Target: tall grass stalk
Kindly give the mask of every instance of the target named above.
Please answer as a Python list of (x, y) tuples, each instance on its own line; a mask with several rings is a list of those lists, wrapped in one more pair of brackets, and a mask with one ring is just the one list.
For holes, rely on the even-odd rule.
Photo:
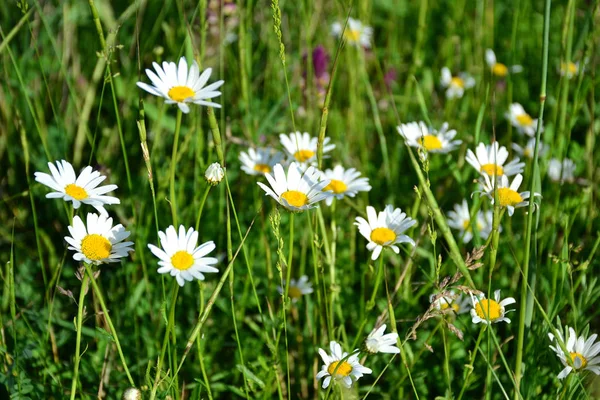
[[(528, 209), (526, 228), (526, 233), (523, 264), (523, 275), (521, 283), (519, 319), (519, 324), (516, 349), (517, 350), (514, 375), (515, 373), (516, 389), (514, 398), (517, 399), (517, 394), (520, 389), (520, 385), (522, 377), (522, 366), (524, 346), (525, 326), (526, 309), (528, 296), (536, 297), (534, 292), (528, 293), (527, 289), (528, 287), (531, 242), (533, 219), (533, 214), (535, 207), (534, 200), (535, 179), (530, 181), (529, 189), (531, 194)], [(538, 162), (539, 154), (539, 146), (541, 138), (541, 128), (543, 121), (546, 98), (547, 73), (548, 67), (549, 30), (551, 9), (551, 0), (545, 0), (544, 29), (542, 56), (541, 88), (540, 93), (540, 109), (536, 134), (536, 139), (533, 160), (533, 176), (535, 176), (539, 168)]]
[(76, 321), (76, 344), (73, 368), (73, 373), (72, 377), (70, 399), (73, 400), (76, 398), (78, 378), (80, 360), (81, 358), (81, 339), (82, 323), (84, 316), (84, 302), (88, 287), (88, 275), (82, 272), (81, 281), (81, 285), (78, 303), (78, 309)]
[(170, 202), (172, 217), (173, 225), (177, 230), (178, 224), (177, 197), (175, 187), (175, 175), (177, 166), (178, 154), (178, 146), (181, 127), (182, 115), (182, 111), (178, 108), (177, 112), (175, 132), (173, 141), (171, 161), (170, 168), (170, 178), (169, 182), (170, 194)]

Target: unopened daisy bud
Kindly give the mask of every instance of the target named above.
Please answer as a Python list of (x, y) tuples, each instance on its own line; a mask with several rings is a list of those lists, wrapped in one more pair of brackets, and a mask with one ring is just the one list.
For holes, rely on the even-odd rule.
[(219, 184), (222, 180), (224, 176), (224, 170), (218, 162), (215, 162), (208, 167), (205, 173), (205, 178), (207, 182), (211, 185), (215, 186)]
[(141, 400), (142, 398), (142, 394), (140, 390), (136, 388), (132, 387), (131, 387), (127, 389), (126, 389), (124, 393), (123, 392), (122, 400)]

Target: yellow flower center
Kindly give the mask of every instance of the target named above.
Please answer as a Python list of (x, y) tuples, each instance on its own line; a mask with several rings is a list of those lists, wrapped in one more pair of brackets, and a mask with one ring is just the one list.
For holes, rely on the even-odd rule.
[(312, 158), (315, 154), (313, 151), (309, 150), (298, 150), (294, 155), (295, 159), (300, 162), (304, 162)]
[(288, 296), (293, 299), (298, 299), (302, 296), (302, 292), (301, 291), (298, 287), (292, 286), (290, 286), (288, 290)]
[(575, 369), (584, 369), (587, 365), (587, 360), (582, 354), (575, 352), (570, 352), (570, 356), (574, 364), (575, 364), (576, 359), (579, 359), (580, 363), (581, 361), (581, 366), (578, 368)]
[(493, 300), (483, 299), (477, 303), (475, 307), (475, 311), (480, 318), (485, 320), (494, 321), (502, 316), (501, 313), (501, 307), (499, 303)]
[(480, 172), (484, 172), (490, 176), (494, 176), (494, 175), (498, 176), (502, 176), (504, 172), (502, 166), (501, 166), (494, 164), (483, 164), (485, 165), (481, 165)]
[(528, 148), (526, 148), (523, 153), (524, 156), (528, 158), (531, 158), (532, 156), (532, 151)]
[(450, 304), (446, 301), (440, 301), (440, 308), (441, 310), (445, 310), (449, 308), (452, 308), (457, 314), (459, 310), (459, 305), (453, 301)]
[(97, 234), (89, 234), (84, 237), (81, 243), (81, 251), (87, 259), (96, 261), (101, 260), (108, 258), (112, 249), (112, 245), (109, 240), (101, 235)]
[[(340, 363), (341, 362), (337, 361), (331, 362), (327, 370), (329, 374), (333, 376), (335, 370), (336, 377), (337, 376), (341, 376), (345, 377), (349, 376), (352, 371), (352, 367), (348, 362), (344, 361)], [(340, 364), (338, 368), (338, 364)]]
[(438, 137), (434, 135), (425, 135), (425, 136), (419, 139), (418, 142), (429, 151), (442, 149), (442, 144)]
[(293, 190), (289, 190), (281, 194), (281, 198), (286, 200), (288, 204), (294, 207), (300, 207), (305, 206), (308, 202), (308, 197), (304, 193), (297, 191)]
[(261, 173), (270, 173), (271, 171), (271, 169), (269, 165), (265, 164), (257, 164), (254, 166), (254, 170)]
[(497, 76), (500, 77), (504, 77), (508, 74), (508, 70), (507, 66), (501, 63), (496, 63), (492, 68), (492, 73)]
[(322, 190), (325, 191), (332, 191), (336, 194), (338, 194), (345, 193), (347, 189), (347, 186), (343, 181), (332, 179), (328, 185)]
[(182, 102), (188, 98), (192, 97), (196, 94), (195, 93), (192, 89), (186, 86), (173, 86), (168, 92), (168, 96), (174, 101), (178, 102)]
[(351, 42), (357, 42), (360, 40), (361, 32), (361, 31), (356, 29), (352, 30), (351, 29), (347, 29), (344, 33), (344, 35), (345, 39)]
[(561, 62), (561, 69), (563, 72), (564, 73), (568, 73), (571, 75), (575, 75), (577, 72), (578, 67), (577, 66), (575, 63), (571, 62), (567, 63)]
[(84, 188), (81, 187), (74, 184), (68, 184), (65, 188), (65, 193), (75, 199), (80, 201), (85, 199), (89, 196), (88, 195)]
[(186, 251), (180, 250), (175, 253), (171, 258), (171, 262), (174, 268), (181, 270), (186, 270), (190, 268), (194, 263), (194, 259), (192, 255)]
[(529, 114), (526, 113), (516, 116), (516, 119), (521, 126), (525, 126), (529, 127), (530, 126), (533, 124), (533, 120)]
[(466, 230), (470, 230), (471, 228), (470, 220), (466, 219), (463, 222), (463, 229)]
[(371, 240), (379, 245), (383, 245), (396, 239), (396, 234), (393, 230), (383, 227), (374, 229), (371, 233)]
[(463, 88), (465, 87), (465, 83), (463, 79), (459, 77), (452, 77), (450, 84), (452, 86)]
[(514, 206), (523, 201), (523, 199), (519, 193), (509, 188), (498, 188), (498, 197), (501, 207), (510, 206)]

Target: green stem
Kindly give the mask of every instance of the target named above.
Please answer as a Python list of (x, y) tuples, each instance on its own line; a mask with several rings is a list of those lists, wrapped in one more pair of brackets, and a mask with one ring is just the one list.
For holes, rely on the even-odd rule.
[(370, 301), (367, 304), (367, 310), (371, 310), (374, 307), (377, 293), (382, 280), (383, 280), (383, 268), (384, 270), (383, 263), (383, 254), (380, 254), (380, 259), (379, 266), (377, 272), (374, 289), (373, 290)]
[(289, 243), (288, 261), (286, 267), (286, 275), (285, 292), (283, 298), (283, 309), (282, 309), (284, 329), (284, 335), (286, 350), (287, 383), (287, 389), (288, 399), (291, 399), (291, 394), (290, 365), (288, 345), (287, 324), (287, 310), (289, 306), (288, 299), (289, 289), (291, 277), (293, 254), (294, 230), (294, 220), (295, 214), (290, 212), (289, 229)]
[(177, 201), (175, 187), (175, 174), (177, 161), (178, 145), (181, 126), (182, 112), (179, 108), (177, 111), (176, 124), (172, 152), (170, 170), (170, 199), (172, 215), (173, 225), (177, 229), (178, 224), (177, 211)]
[[(517, 398), (520, 388), (524, 342), (525, 320), (528, 293), (527, 289), (528, 287), (531, 240), (533, 219), (534, 203), (534, 187), (535, 179), (531, 179), (529, 188), (530, 194), (526, 228), (526, 232), (525, 251), (523, 265), (523, 273), (520, 298), (519, 327), (517, 341), (517, 350), (515, 370), (515, 377), (516, 385), (515, 398)], [(540, 128), (543, 122), (544, 111), (546, 96), (547, 75), (548, 63), (549, 31), (550, 20), (551, 0), (546, 0), (545, 4), (543, 49), (542, 58), (542, 80), (540, 94), (540, 110), (536, 134), (536, 139), (533, 162), (533, 176), (535, 177), (538, 170), (539, 145), (541, 138), (541, 132)], [(534, 297), (534, 292), (528, 294)]]
[[(166, 351), (170, 334), (173, 329), (174, 331), (174, 320), (175, 308), (179, 289), (179, 285), (176, 280), (174, 280), (170, 308), (167, 325), (164, 336), (161, 351), (156, 368), (156, 374), (152, 390), (150, 397), (150, 400), (154, 400), (156, 396), (156, 392), (158, 388), (159, 381), (160, 381), (162, 365)], [(177, 372), (172, 375), (176, 376)]]
[(91, 268), (88, 264), (84, 264), (86, 269), (86, 272), (90, 280), (94, 294), (100, 305), (103, 312), (103, 316), (109, 328), (114, 341), (121, 360), (121, 362), (131, 386), (136, 386), (127, 366), (117, 333), (115, 329), (112, 321), (109, 314), (109, 310), (107, 309), (105, 301), (101, 291), (93, 275)]
[(201, 200), (201, 201), (200, 205), (198, 209), (198, 213), (196, 222), (195, 229), (197, 232), (199, 230), (199, 226), (202, 213), (207, 197), (212, 186), (208, 184), (207, 183), (205, 191)]
[(480, 343), (483, 336), (483, 333), (487, 325), (483, 324), (479, 333), (474, 349), (471, 353), (471, 360), (467, 369), (467, 375), (465, 379), (459, 395), (457, 400), (461, 400), (466, 389), (468, 385), (469, 379), (473, 371), (473, 366), (477, 356)]
[(223, 168), (225, 167), (225, 163), (223, 150), (220, 131), (214, 112), (214, 110), (211, 106), (207, 108), (207, 113), (209, 120), (209, 125), (212, 133), (214, 144), (216, 149), (219, 162)]
[(73, 375), (71, 387), (71, 394), (70, 399), (74, 400), (76, 395), (77, 389), (78, 375), (79, 367), (81, 356), (80, 352), (83, 312), (85, 296), (87, 291), (88, 281), (88, 275), (84, 274), (82, 281), (79, 298), (78, 305), (78, 312), (76, 322), (76, 330), (77, 334), (76, 341), (75, 357), (73, 371)]

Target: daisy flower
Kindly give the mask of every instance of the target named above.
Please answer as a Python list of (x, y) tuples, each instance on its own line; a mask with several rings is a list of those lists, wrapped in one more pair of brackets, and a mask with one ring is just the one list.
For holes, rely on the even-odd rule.
[(98, 265), (105, 263), (118, 262), (120, 258), (126, 257), (128, 253), (133, 251), (133, 242), (123, 240), (129, 237), (130, 233), (120, 224), (113, 227), (113, 219), (101, 213), (100, 215), (88, 212), (85, 225), (79, 216), (74, 216), (72, 225), (68, 227), (70, 235), (64, 238), (69, 245), (68, 249), (76, 252), (73, 257), (77, 261)]
[[(306, 275), (302, 275), (298, 280), (291, 278), (288, 290), (288, 295), (292, 300), (292, 302), (297, 302), (303, 295), (307, 295), (313, 293), (312, 285)], [(285, 282), (283, 282), (282, 286), (278, 286), (277, 290), (282, 295), (285, 291)]]
[(361, 46), (365, 48), (371, 48), (371, 39), (373, 34), (373, 30), (371, 27), (364, 25), (358, 20), (349, 17), (346, 29), (344, 32), (344, 24), (337, 22), (331, 25), (331, 32), (336, 37), (343, 37), (348, 42), (357, 47)]
[(579, 74), (579, 63), (569, 62), (567, 63), (563, 61), (560, 62), (560, 67), (559, 71), (561, 76), (565, 76), (567, 79), (571, 79), (575, 76)]
[[(284, 147), (287, 154), (301, 164), (303, 168), (316, 162), (317, 158), (317, 151), (318, 137), (312, 137), (306, 132), (302, 133), (298, 132), (293, 132), (288, 135), (284, 134), (280, 134), (280, 142)], [(324, 154), (335, 148), (335, 144), (329, 144), (330, 138), (326, 137), (323, 142), (323, 152)]]
[(252, 148), (248, 148), (247, 152), (240, 152), (239, 159), (242, 164), (241, 169), (249, 175), (263, 175), (271, 172), (274, 165), (281, 162), (283, 155), (279, 152), (277, 152), (269, 148), (260, 148), (256, 149)]
[(186, 281), (192, 281), (193, 279), (204, 280), (204, 273), (215, 273), (219, 270), (212, 266), (219, 261), (214, 257), (204, 257), (216, 248), (213, 241), (208, 241), (197, 247), (196, 246), (198, 239), (198, 232), (191, 228), (186, 231), (183, 225), (179, 225), (179, 233), (172, 224), (167, 228), (165, 232), (159, 231), (158, 234), (162, 249), (152, 244), (148, 244), (148, 247), (155, 256), (161, 260), (158, 263), (160, 267), (157, 272), (161, 274), (168, 273), (176, 278), (178, 284), (183, 287)]
[[(530, 138), (524, 148), (519, 145), (515, 143), (512, 143), (512, 147), (515, 152), (520, 155), (527, 158), (532, 159), (534, 155), (535, 145), (536, 138)], [(540, 157), (544, 155), (547, 149), (545, 145), (541, 141), (538, 145), (538, 154)]]
[(372, 370), (361, 365), (358, 359), (358, 354), (354, 354), (348, 357), (348, 352), (342, 352), (340, 344), (334, 341), (330, 341), (330, 347), (331, 355), (328, 355), (325, 350), (319, 348), (319, 353), (324, 363), (321, 370), (316, 375), (317, 380), (324, 378), (321, 388), (325, 389), (329, 386), (332, 378), (337, 381), (341, 381), (345, 387), (350, 388), (354, 382), (360, 378), (365, 374), (371, 374)]
[(495, 175), (499, 177), (503, 175), (511, 176), (522, 172), (525, 165), (523, 162), (519, 162), (519, 157), (504, 165), (508, 157), (508, 150), (503, 146), (499, 146), (498, 142), (494, 142), (488, 146), (482, 143), (477, 146), (475, 153), (471, 150), (467, 150), (466, 161), (478, 171), (482, 175), (486, 175), (490, 177)]
[[(567, 326), (566, 329), (568, 332), (566, 336), (568, 340), (563, 339), (562, 333), (558, 331), (559, 338), (556, 338), (552, 333), (548, 333), (549, 339), (554, 345), (549, 346), (556, 354), (565, 367), (558, 375), (558, 379), (563, 379), (569, 375), (572, 371), (578, 372), (582, 370), (588, 370), (600, 376), (600, 356), (597, 355), (600, 353), (600, 342), (594, 343), (599, 335), (593, 334), (587, 340), (583, 335), (578, 337), (574, 329)], [(559, 344), (559, 340), (564, 343), (566, 349), (569, 353), (568, 356), (565, 354)], [(570, 358), (572, 365), (567, 362), (567, 357)]]
[(460, 140), (453, 140), (457, 132), (453, 129), (448, 131), (449, 123), (444, 123), (439, 131), (428, 129), (424, 122), (411, 122), (407, 124), (402, 124), (397, 127), (398, 132), (405, 140), (408, 145), (412, 147), (422, 148), (428, 152), (435, 153), (447, 153), (457, 148), (463, 142)]
[(494, 300), (486, 299), (485, 295), (475, 296), (471, 294), (471, 298), (473, 307), (470, 311), (473, 323), (476, 324), (481, 322), (485, 324), (504, 322), (511, 323), (510, 319), (505, 317), (505, 314), (515, 310), (507, 310), (504, 308), (508, 305), (516, 303), (514, 298), (510, 297), (500, 300), (500, 290), (496, 290), (494, 293)]
[(163, 62), (162, 67), (157, 63), (153, 61), (153, 66), (156, 72), (146, 68), (146, 74), (153, 84), (153, 86), (147, 84), (143, 82), (137, 82), (137, 86), (146, 91), (156, 96), (165, 98), (167, 104), (177, 104), (180, 110), (186, 114), (190, 111), (188, 103), (192, 103), (211, 107), (220, 108), (219, 104), (207, 100), (221, 95), (221, 92), (216, 90), (225, 82), (220, 80), (207, 86), (203, 86), (208, 82), (213, 69), (209, 68), (200, 73), (198, 64), (194, 61), (188, 70), (188, 64), (185, 57), (181, 57), (177, 66), (174, 62)]
[(454, 290), (443, 291), (441, 297), (439, 293), (430, 295), (430, 303), (432, 303), (437, 310), (444, 311), (451, 309), (454, 313), (458, 314), (462, 314), (467, 312), (471, 309), (472, 305), (471, 299), (467, 297), (462, 294), (457, 295)]
[(216, 162), (209, 165), (205, 172), (205, 179), (211, 186), (215, 186), (219, 184), (222, 180), (224, 178), (225, 172), (224, 170), (218, 162)]
[(508, 73), (520, 73), (523, 69), (521, 65), (515, 65), (508, 67), (504, 64), (497, 62), (496, 55), (492, 49), (487, 49), (485, 55), (486, 62), (491, 70), (493, 75), (502, 78), (508, 75)]
[(558, 159), (552, 158), (549, 162), (547, 171), (548, 175), (552, 181), (561, 183), (568, 182), (572, 183), (575, 179), (575, 175), (576, 165), (571, 159), (567, 158), (563, 159), (562, 164)]
[(386, 328), (386, 323), (377, 328), (373, 329), (365, 341), (364, 346), (367, 351), (372, 354), (380, 353), (384, 353), (395, 354), (400, 353), (400, 350), (397, 346), (398, 333), (394, 332), (383, 335)]
[(106, 179), (106, 176), (102, 175), (97, 171), (93, 171), (92, 167), (86, 166), (77, 177), (72, 165), (63, 159), (62, 161), (56, 161), (56, 167), (51, 163), (47, 163), (52, 175), (41, 172), (35, 172), (34, 175), (36, 181), (49, 187), (56, 191), (47, 194), (45, 198), (61, 198), (68, 202), (71, 201), (74, 209), (78, 209), (82, 203), (90, 205), (103, 215), (107, 215), (104, 205), (120, 204), (120, 200), (115, 197), (103, 195), (117, 189), (117, 185), (112, 184), (99, 187), (97, 186)]
[(271, 187), (271, 188), (260, 182), (256, 182), (266, 193), (266, 194), (274, 199), (281, 205), (293, 212), (299, 212), (316, 207), (316, 203), (329, 197), (332, 196), (331, 192), (323, 192), (323, 188), (329, 184), (330, 180), (319, 180), (322, 173), (313, 167), (309, 167), (306, 171), (302, 172), (297, 163), (293, 162), (288, 167), (287, 177), (281, 164), (276, 164), (273, 169), (273, 176), (267, 172), (265, 176)]
[(395, 244), (408, 243), (414, 246), (415, 241), (406, 235), (402, 234), (406, 230), (416, 224), (416, 221), (409, 217), (398, 208), (394, 209), (393, 205), (386, 205), (385, 210), (378, 213), (373, 207), (367, 206), (367, 213), (368, 221), (361, 217), (356, 217), (355, 224), (358, 227), (359, 231), (369, 242), (366, 246), (368, 250), (373, 252), (371, 259), (376, 261), (384, 247), (389, 247), (397, 254), (399, 254), (399, 247)]
[[(448, 212), (448, 225), (452, 228), (459, 230), (465, 244), (466, 243), (470, 242), (473, 236), (473, 232), (471, 224), (471, 219), (467, 201), (463, 200), (461, 204), (454, 204), (454, 210)], [(477, 229), (481, 238), (485, 240), (487, 239), (492, 230), (493, 220), (493, 211), (490, 210), (485, 212), (479, 210), (476, 215)]]
[(446, 93), (446, 97), (449, 99), (458, 98), (462, 98), (465, 89), (471, 89), (475, 84), (475, 79), (466, 73), (461, 73), (456, 76), (452, 76), (451, 72), (447, 67), (443, 67), (441, 71), (441, 82), (442, 87), (447, 88)]
[[(521, 174), (517, 174), (509, 185), (508, 177), (505, 175), (501, 176), (497, 182), (498, 200), (499, 198), (500, 207), (506, 207), (508, 211), (509, 216), (512, 216), (515, 208), (525, 207), (529, 205), (530, 192), (527, 191), (519, 193), (518, 190), (522, 182), (523, 178)], [(484, 182), (480, 182), (483, 188), (484, 195), (485, 195), (491, 199), (492, 204), (494, 204), (494, 186), (488, 175), (483, 175)], [(534, 193), (534, 196), (542, 197), (539, 193)]]
[[(535, 135), (537, 128), (538, 124), (538, 120), (532, 118), (529, 114), (525, 112), (524, 108), (518, 103), (514, 103), (510, 105), (509, 112), (505, 113), (505, 117), (509, 120), (512, 125), (517, 128), (517, 131), (522, 134), (525, 134), (531, 137)], [(540, 126), (540, 129), (543, 133), (543, 126)]]
[(360, 191), (370, 191), (369, 179), (365, 177), (360, 177), (361, 173), (357, 171), (353, 168), (345, 169), (340, 165), (336, 165), (333, 170), (328, 169), (323, 173), (322, 177), (330, 181), (328, 185), (324, 187), (323, 191), (330, 191), (333, 195), (326, 199), (326, 203), (328, 206), (332, 204), (334, 198), (341, 199), (346, 196), (353, 197)]

